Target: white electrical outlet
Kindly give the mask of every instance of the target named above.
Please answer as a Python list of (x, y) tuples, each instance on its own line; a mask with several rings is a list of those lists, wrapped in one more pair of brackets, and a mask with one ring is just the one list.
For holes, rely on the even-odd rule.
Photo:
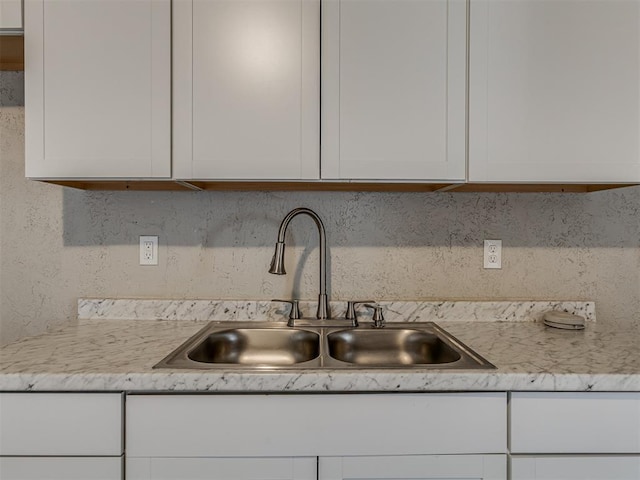
[(158, 236), (139, 236), (140, 244), (140, 249), (139, 253), (140, 257), (139, 264), (142, 265), (158, 265)]
[(484, 269), (501, 269), (502, 257), (502, 240), (484, 240)]

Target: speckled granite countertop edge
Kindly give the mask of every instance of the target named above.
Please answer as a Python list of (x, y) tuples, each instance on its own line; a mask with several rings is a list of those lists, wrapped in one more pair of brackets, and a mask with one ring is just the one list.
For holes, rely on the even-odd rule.
[(154, 365), (202, 327), (207, 322), (162, 320), (158, 321), (137, 320), (133, 321), (83, 320), (59, 331), (23, 340), (0, 348), (0, 391), (114, 391), (147, 392), (406, 392), (451, 391), (640, 391), (640, 331), (636, 328), (612, 331), (594, 323), (582, 331), (566, 331), (548, 328), (539, 323), (479, 322), (437, 322), (441, 326), (495, 365), (497, 370), (469, 370), (451, 371), (414, 368), (388, 370), (378, 369), (341, 370), (269, 371), (220, 370), (208, 371), (182, 370), (153, 370)]

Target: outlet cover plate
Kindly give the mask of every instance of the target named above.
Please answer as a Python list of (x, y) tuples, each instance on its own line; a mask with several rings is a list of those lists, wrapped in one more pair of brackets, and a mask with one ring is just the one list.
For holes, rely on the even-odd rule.
[(140, 236), (139, 249), (139, 265), (158, 265), (158, 236)]
[(484, 269), (501, 269), (502, 259), (502, 240), (484, 240)]

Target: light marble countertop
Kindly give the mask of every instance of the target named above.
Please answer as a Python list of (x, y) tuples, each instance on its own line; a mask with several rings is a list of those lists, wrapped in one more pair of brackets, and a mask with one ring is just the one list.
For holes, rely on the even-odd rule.
[(141, 391), (230, 392), (449, 391), (498, 391), (521, 390), (560, 391), (640, 391), (640, 331), (636, 328), (611, 331), (596, 322), (589, 323), (584, 331), (568, 331), (548, 328), (538, 322), (484, 322), (436, 321), (439, 325), (497, 366), (497, 370), (469, 370), (451, 371), (414, 368), (401, 369), (319, 370), (236, 371), (152, 370), (153, 366), (208, 322), (185, 320), (124, 320), (84, 319), (59, 331), (22, 340), (0, 348), (0, 391)]

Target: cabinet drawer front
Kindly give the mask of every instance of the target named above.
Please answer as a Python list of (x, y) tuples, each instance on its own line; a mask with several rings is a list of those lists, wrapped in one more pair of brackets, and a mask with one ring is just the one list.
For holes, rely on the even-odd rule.
[(511, 479), (516, 480), (581, 480), (585, 479), (596, 480), (640, 480), (640, 456), (597, 456), (587, 457), (555, 456), (553, 457), (512, 457), (511, 464)]
[(0, 478), (4, 480), (116, 480), (122, 479), (122, 457), (99, 458), (49, 457), (38, 457), (34, 458), (26, 457), (0, 457)]
[(511, 452), (516, 453), (640, 453), (640, 393), (512, 393), (510, 407), (511, 423)]
[(127, 396), (127, 454), (133, 457), (175, 456), (282, 456), (364, 455), (484, 453), (506, 453), (506, 393), (484, 393), (476, 394), (282, 395), (133, 395)]
[(317, 457), (282, 458), (252, 458), (248, 457), (238, 458), (177, 458), (128, 458), (126, 464), (126, 480), (243, 480), (247, 479), (256, 480), (317, 480)]
[(413, 455), (409, 456), (346, 457), (320, 457), (319, 462), (319, 478), (323, 480), (332, 479), (348, 480), (355, 479), (382, 480), (392, 479), (431, 480), (449, 479), (500, 480), (507, 480), (507, 462), (506, 455)]
[(34, 393), (1, 393), (0, 398), (0, 455), (70, 455), (75, 456), (86, 455), (90, 456), (107, 455), (119, 456), (123, 453), (122, 434), (122, 394), (74, 394), (58, 393), (54, 394)]

